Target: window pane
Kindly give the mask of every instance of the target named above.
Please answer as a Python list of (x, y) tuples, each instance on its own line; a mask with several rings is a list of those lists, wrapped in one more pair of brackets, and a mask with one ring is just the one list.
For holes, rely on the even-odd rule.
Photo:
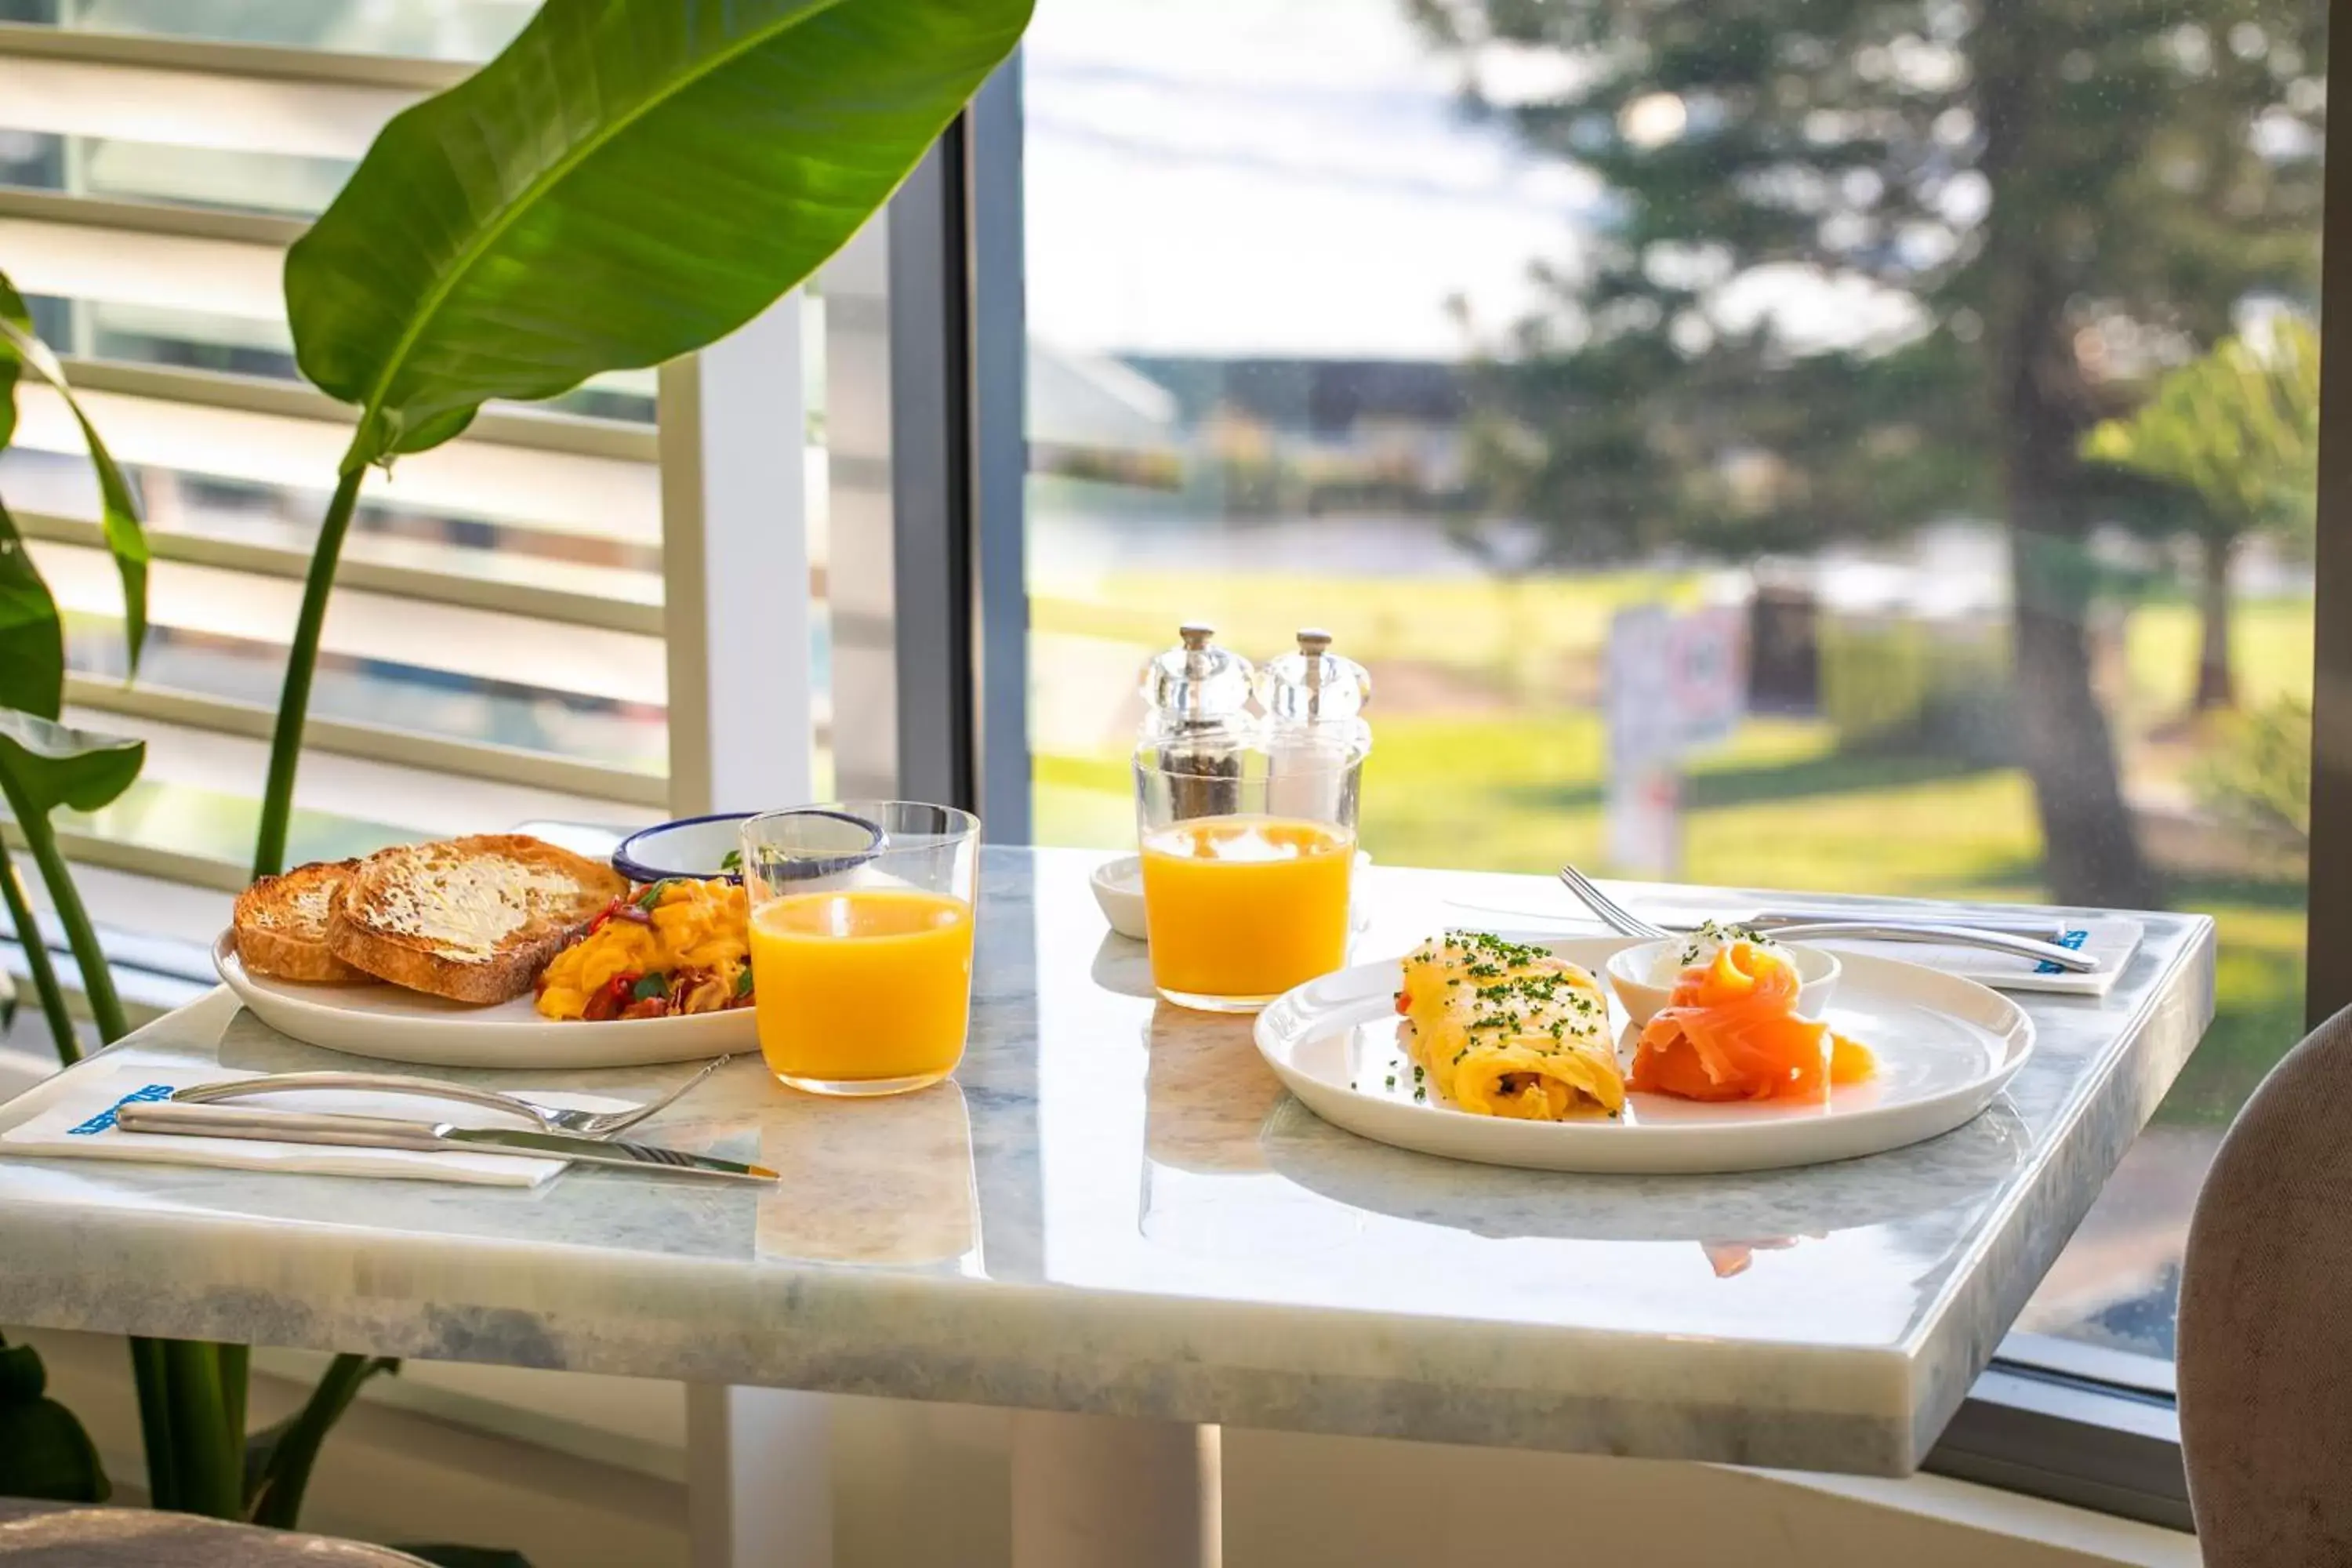
[[(2322, 43), (2315, 7), (2056, 4), (1991, 31), (1950, 0), (1831, 10), (1771, 0), (1729, 26), (1719, 5), (1352, 0), (1287, 5), (1104, 0), (1040, 11), (1026, 48), (1032, 734), (1040, 839), (1110, 846), (1133, 840), (1126, 773), (1139, 663), (1192, 616), (1260, 659), (1318, 623), (1375, 674), (1362, 840), (1382, 860), (1545, 872), (1565, 856), (1598, 868), (1731, 885), (2211, 910), (2222, 932), (2221, 1018), (2023, 1326), (2167, 1354), (2186, 1202), (2227, 1117), (2300, 1029), (2311, 607), (2310, 541)], [(1745, 653), (1736, 724), (1664, 756), (1611, 744), (1609, 646), (1640, 607), (1727, 618)]]
[(46, 23), (79, 30), (162, 35), (214, 41), (477, 61), (496, 53), (538, 8), (538, 0), (348, 0), (342, 4), (254, 3), (250, 0), (0, 0), (0, 21)]
[[(134, 691), (111, 695), (124, 673), (118, 584), (95, 538), (96, 490), (68, 411), (46, 388), (23, 388), (15, 445), (0, 458), (0, 489), (33, 535), (32, 552), (68, 616), (69, 661), (93, 724), (149, 738), (150, 763), (134, 796), (89, 827), (106, 837), (239, 863), (248, 852), (266, 746), (244, 710), (275, 708), (300, 577), (348, 432), (285, 393), (299, 383), (279, 293), (286, 224), (173, 232), (110, 231), (108, 216), (33, 198), (0, 215), (0, 261), (26, 291), (41, 334), (79, 365), (83, 400), (139, 494), (158, 556), (151, 578), (151, 634)], [(313, 690), (313, 719), (404, 733), (306, 760), (296, 847), (320, 853), (384, 837), (551, 816), (641, 818), (649, 785), (599, 777), (608, 768), (657, 781), (667, 766), (660, 498), (652, 437), (655, 375), (649, 370), (610, 375), (542, 407), (587, 418), (545, 434), (489, 428), (371, 478), (348, 541)], [(381, 121), (420, 95), (415, 87), (205, 75), (26, 55), (0, 60), (0, 188), (304, 220), (331, 202)], [(0, 0), (0, 21), (209, 41), (475, 60), (499, 48), (536, 6), (492, 0), (266, 7), (212, 0)], [(532, 752), (512, 784), (474, 776), (499, 766), (447, 750), (451, 741)], [(251, 378), (242, 385), (142, 377), (149, 366)]]

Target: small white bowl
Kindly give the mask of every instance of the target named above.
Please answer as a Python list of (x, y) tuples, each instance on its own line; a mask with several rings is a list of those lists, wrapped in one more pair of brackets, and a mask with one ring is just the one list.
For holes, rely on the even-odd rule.
[[(1624, 947), (1611, 956), (1606, 964), (1607, 980), (1635, 1028), (1641, 1027), (1669, 1003), (1674, 985), (1672, 978), (1661, 984), (1653, 978), (1662, 956), (1678, 956), (1687, 939), (1674, 937)], [(1818, 1018), (1831, 1004), (1843, 968), (1837, 957), (1829, 951), (1799, 943), (1773, 944), (1784, 954), (1797, 969), (1800, 984), (1797, 1009), (1804, 1017)]]
[[(672, 878), (740, 879), (739, 872), (728, 868), (729, 858), (739, 849), (741, 824), (761, 813), (740, 812), (709, 815), (662, 823), (630, 835), (611, 854), (613, 868), (639, 884)], [(886, 836), (876, 824), (841, 813), (813, 808), (795, 808), (791, 814), (801, 820), (809, 857), (784, 874), (807, 878), (839, 874), (873, 858), (883, 848)]]
[(1140, 857), (1130, 856), (1111, 860), (1096, 868), (1090, 880), (1096, 900), (1111, 927), (1119, 935), (1139, 942), (1147, 940), (1147, 930)]

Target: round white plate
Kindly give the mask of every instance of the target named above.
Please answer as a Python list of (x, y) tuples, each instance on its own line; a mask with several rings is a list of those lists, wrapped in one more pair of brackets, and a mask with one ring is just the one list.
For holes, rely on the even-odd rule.
[(465, 1005), (386, 984), (335, 985), (285, 982), (251, 974), (241, 963), (229, 931), (216, 940), (213, 960), (223, 981), (261, 1021), (289, 1037), (330, 1049), (414, 1064), (489, 1068), (589, 1068), (668, 1063), (757, 1050), (754, 1013), (749, 1007), (679, 1017), (596, 1022), (548, 1020), (538, 1015), (529, 995), (488, 1006)]
[[(1485, 1163), (1579, 1172), (1689, 1173), (1769, 1169), (1845, 1159), (1888, 1150), (1947, 1132), (1974, 1118), (1997, 1096), (2033, 1048), (2032, 1022), (2015, 1003), (1983, 985), (1917, 965), (1848, 952), (1831, 1024), (1873, 1050), (1879, 1070), (1869, 1082), (1836, 1090), (1827, 1107), (1769, 1102), (1706, 1104), (1647, 1094), (1631, 1095), (1622, 1121), (1531, 1122), (1473, 1115), (1444, 1104), (1413, 1100), (1412, 1067), (1392, 1005), (1400, 973), (1396, 960), (1360, 965), (1316, 980), (1280, 997), (1259, 1015), (1254, 1034), (1262, 1055), (1294, 1094), (1323, 1119), (1362, 1136), (1414, 1151)], [(1623, 938), (1544, 940), (1538, 944), (1599, 974)], [(1622, 1007), (1612, 998), (1612, 1018), (1628, 1060), (1632, 1043)]]

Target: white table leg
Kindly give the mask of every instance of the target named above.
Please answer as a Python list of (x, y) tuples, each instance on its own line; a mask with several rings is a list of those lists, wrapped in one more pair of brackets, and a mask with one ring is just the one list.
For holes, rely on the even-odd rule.
[(1218, 1429), (1164, 1422), (1023, 1411), (1013, 1417), (1012, 1522), (1013, 1568), (1217, 1568), (1221, 1561)]
[(692, 1568), (833, 1568), (831, 1417), (826, 1395), (762, 1388), (691, 1384), (688, 1386), (688, 1519)]

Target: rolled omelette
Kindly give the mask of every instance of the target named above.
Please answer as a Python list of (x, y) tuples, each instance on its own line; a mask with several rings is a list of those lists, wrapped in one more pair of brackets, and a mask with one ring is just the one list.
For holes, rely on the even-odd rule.
[(1404, 960), (1396, 1009), (1409, 1021), (1409, 1048), (1437, 1094), (1466, 1112), (1518, 1119), (1553, 1121), (1621, 1115), (1626, 1091), (1622, 1071), (1612, 1043), (1606, 998), (1591, 973), (1538, 947), (1510, 942), (1486, 933), (1454, 931), (1424, 942)]

